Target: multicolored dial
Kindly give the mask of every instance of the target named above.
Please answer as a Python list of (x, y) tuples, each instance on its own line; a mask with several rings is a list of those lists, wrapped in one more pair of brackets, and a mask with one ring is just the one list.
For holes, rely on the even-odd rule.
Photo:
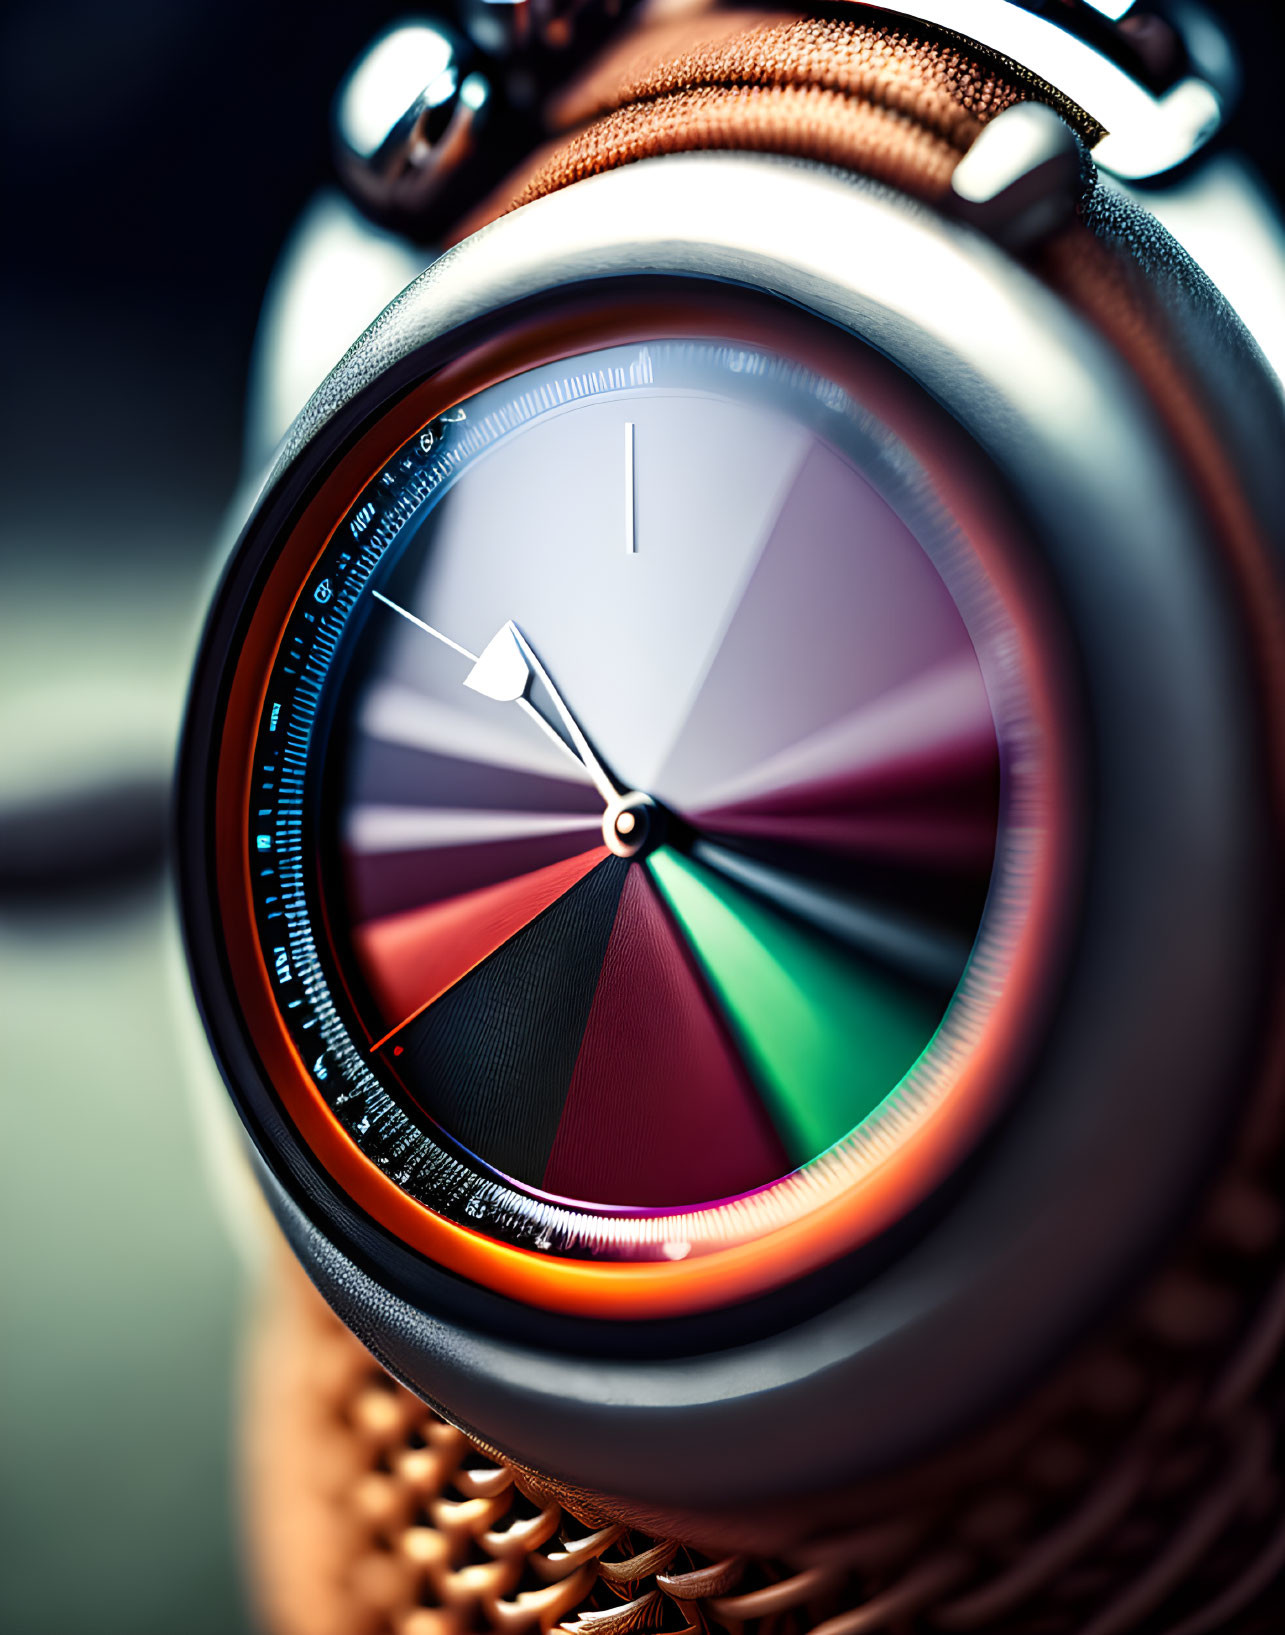
[(339, 518), (295, 598), (260, 696), (244, 841), (255, 927), (280, 1026), (342, 1139), (412, 1204), (465, 1233), (549, 1260), (671, 1264), (744, 1245), (836, 1207), (971, 1080), (1006, 979), (1030, 929), (1046, 805), (1046, 744), (1011, 600), (910, 446), (845, 384), (764, 347), (716, 339), (658, 337), (538, 365), (456, 402), (403, 443)]

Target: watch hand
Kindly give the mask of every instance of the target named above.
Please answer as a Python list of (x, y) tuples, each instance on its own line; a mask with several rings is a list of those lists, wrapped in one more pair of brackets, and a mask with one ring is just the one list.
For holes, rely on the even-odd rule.
[(378, 590), (372, 590), (372, 596), (424, 632), (430, 635), (476, 665), (478, 656), (413, 614)]
[(511, 619), (492, 638), (465, 679), (465, 686), (497, 701), (513, 701), (564, 749), (569, 748), (561, 735), (526, 696), (532, 677), (536, 677), (547, 692), (574, 746), (574, 753), (584, 767), (607, 806), (615, 806), (624, 792), (610, 776), (534, 650)]
[[(378, 590), (372, 590), (373, 597), (415, 626), (470, 661), (473, 667), (465, 679), (465, 686), (499, 702), (515, 702), (544, 733), (590, 777), (608, 807), (616, 805), (621, 793), (600, 763), (582, 730), (561, 698), (540, 661), (512, 621), (503, 626), (480, 655), (475, 654)], [(524, 696), (533, 674), (547, 689), (573, 741), (573, 747)]]

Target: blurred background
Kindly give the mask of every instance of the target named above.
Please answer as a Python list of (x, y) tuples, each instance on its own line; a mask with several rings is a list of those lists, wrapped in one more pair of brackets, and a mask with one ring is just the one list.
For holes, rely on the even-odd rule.
[[(7, 1248), (0, 1271), (0, 1626), (10, 1635), (229, 1634), (253, 1628), (237, 1570), (233, 1489), (238, 1320), (248, 1295), (225, 1209), (215, 1205), (174, 1014), (175, 964), (164, 908), (165, 785), (200, 608), (241, 467), (243, 396), (260, 299), (290, 225), (328, 174), (327, 107), (335, 84), (365, 41), (407, 7), (262, 0), (10, 1), (0, 17), (0, 110), (8, 203), (0, 305), (5, 373), (0, 553), (0, 1118), (0, 1220)], [(1279, 106), (1283, 26), (1275, 3), (1226, 0), (1219, 10), (1244, 49), (1247, 91), (1233, 131), (1281, 197), (1285, 168)]]

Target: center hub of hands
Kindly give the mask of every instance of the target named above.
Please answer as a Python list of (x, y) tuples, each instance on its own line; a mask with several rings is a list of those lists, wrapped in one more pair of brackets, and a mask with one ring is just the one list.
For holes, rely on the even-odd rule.
[(609, 804), (603, 815), (602, 826), (605, 843), (615, 855), (626, 858), (635, 857), (652, 848), (658, 841), (661, 824), (661, 810), (649, 795), (635, 791), (620, 797)]

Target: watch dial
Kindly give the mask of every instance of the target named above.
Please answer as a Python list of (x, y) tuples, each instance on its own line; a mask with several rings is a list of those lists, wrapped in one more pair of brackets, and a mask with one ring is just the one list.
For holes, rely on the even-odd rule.
[(280, 1014), (312, 1081), (353, 1144), (410, 1198), (486, 1237), (558, 1257), (672, 1260), (751, 1239), (839, 1195), (948, 1098), (979, 1038), (1027, 924), (1044, 755), (1009, 609), (923, 468), (890, 428), (832, 380), (763, 349), (711, 340), (651, 340), (540, 366), (455, 405), (404, 445), (344, 515), (297, 599), (263, 695), (247, 839), (258, 931)]

